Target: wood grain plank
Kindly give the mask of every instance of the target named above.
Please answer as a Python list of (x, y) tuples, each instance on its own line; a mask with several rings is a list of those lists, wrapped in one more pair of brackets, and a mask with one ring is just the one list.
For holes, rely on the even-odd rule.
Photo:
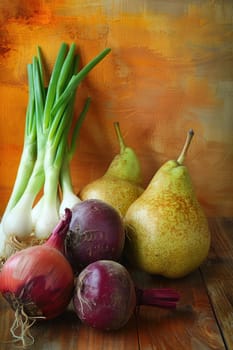
[[(80, 326), (80, 322), (72, 311), (73, 310), (68, 309), (61, 317), (57, 317), (56, 319), (47, 321), (38, 321), (31, 329), (31, 333), (34, 338), (35, 342), (31, 348), (38, 350), (58, 350), (65, 349), (69, 350), (75, 348), (76, 340), (78, 335), (78, 331)], [(14, 313), (4, 299), (0, 296), (0, 350), (11, 350), (16, 349), (15, 345), (11, 342), (12, 338), (10, 332), (10, 328), (14, 320)], [(10, 341), (6, 344), (3, 342)]]
[(201, 268), (203, 279), (206, 285), (212, 305), (215, 314), (225, 342), (228, 349), (233, 349), (233, 279), (232, 275), (233, 267), (233, 219), (229, 218), (227, 219), (214, 219), (210, 220), (210, 226), (212, 234), (212, 245), (209, 259)]
[[(138, 350), (138, 337), (135, 316), (130, 320), (126, 326), (118, 331), (110, 332), (102, 332), (83, 325), (74, 313), (71, 304), (67, 311), (61, 316), (55, 319), (47, 321), (41, 321), (36, 323), (31, 330), (31, 332), (35, 340), (33, 346), (33, 350), (67, 350), (80, 349), (91, 350), (95, 349), (102, 350)], [(12, 339), (10, 332), (10, 328), (14, 319), (14, 313), (4, 299), (0, 296), (0, 350), (16, 350), (15, 345), (11, 343)]]
[(134, 316), (122, 329), (116, 331), (106, 332), (102, 332), (83, 325), (80, 329), (77, 344), (77, 349), (87, 349), (91, 350), (95, 349), (102, 350), (135, 350), (139, 349), (138, 340), (136, 320)]
[(227, 218), (229, 219), (212, 218), (209, 219), (209, 223), (211, 234), (211, 247), (208, 259), (205, 264), (202, 265), (202, 270), (207, 280), (216, 279), (222, 279), (220, 280), (232, 279), (233, 257), (233, 219)]
[(198, 270), (186, 277), (178, 280), (170, 280), (154, 277), (148, 277), (147, 280), (141, 281), (145, 286), (159, 286), (175, 288), (180, 294), (181, 298), (177, 309), (173, 311), (169, 310), (163, 310), (144, 306), (140, 308), (138, 320), (138, 328), (140, 349), (154, 350), (155, 349), (178, 350), (196, 349), (200, 350), (213, 349), (220, 350), (225, 348), (222, 338), (215, 319), (201, 276)]

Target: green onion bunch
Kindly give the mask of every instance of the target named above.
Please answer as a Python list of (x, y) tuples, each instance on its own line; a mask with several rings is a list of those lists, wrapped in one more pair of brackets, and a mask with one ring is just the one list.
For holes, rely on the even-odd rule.
[[(90, 97), (86, 99), (83, 109), (73, 126), (74, 107), (77, 89), (81, 82), (92, 69), (110, 52), (110, 48), (105, 49), (80, 70), (79, 67), (79, 56), (76, 52), (76, 47), (74, 43), (69, 46), (63, 42), (60, 48), (47, 86), (45, 86), (44, 68), (41, 49), (38, 47), (37, 55), (27, 67), (29, 96), (26, 114), (24, 141), (21, 157), (14, 185), (0, 224), (0, 258), (4, 262), (15, 247), (32, 236), (38, 241), (43, 241), (47, 239), (63, 214), (65, 208), (71, 208), (80, 200), (74, 192), (71, 179), (70, 162), (76, 149), (76, 143), (80, 128), (90, 105)], [(40, 196), (39, 201), (36, 199)]]

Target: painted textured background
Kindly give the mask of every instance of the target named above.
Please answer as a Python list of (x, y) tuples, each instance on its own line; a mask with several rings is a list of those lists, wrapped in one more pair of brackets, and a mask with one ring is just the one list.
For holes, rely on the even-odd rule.
[(92, 105), (81, 131), (79, 146), (72, 164), (72, 175), (76, 191), (90, 181), (102, 175), (111, 160), (118, 150), (118, 146), (113, 128), (113, 121), (118, 120), (127, 143), (135, 148), (142, 163), (145, 186), (162, 163), (171, 158), (176, 158), (182, 146), (188, 129), (193, 127), (195, 135), (186, 163), (189, 168), (198, 197), (208, 215), (233, 216), (233, 31), (233, 0), (212, 1), (170, 0), (159, 1), (153, 0), (116, 1), (106, 0), (60, 0), (52, 1), (0, 0), (0, 204), (0, 215), (3, 211), (14, 180), (23, 143), (24, 121), (27, 102), (27, 79), (26, 64), (30, 63), (38, 45), (42, 47), (49, 71), (53, 63), (61, 42), (76, 43), (81, 54), (82, 62), (86, 63), (105, 47), (112, 47), (112, 52), (88, 77), (81, 86), (77, 98), (77, 113), (86, 95), (92, 96)]

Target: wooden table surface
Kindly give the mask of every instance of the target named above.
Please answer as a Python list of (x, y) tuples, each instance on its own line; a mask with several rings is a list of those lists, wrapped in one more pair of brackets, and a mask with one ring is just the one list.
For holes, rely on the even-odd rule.
[[(58, 350), (62, 349), (69, 350), (73, 349), (86, 350), (150, 350), (187, 349), (201, 350), (214, 349), (218, 350), (227, 349), (233, 349), (233, 227), (233, 219), (217, 219), (209, 219), (212, 236), (212, 245), (208, 258), (200, 269), (184, 278), (176, 280), (169, 280), (156, 276), (148, 276), (140, 273), (133, 273), (134, 278), (143, 286), (159, 286), (176, 288), (181, 295), (181, 299), (176, 310), (164, 310), (146, 306), (142, 306), (138, 315), (133, 317), (123, 329), (113, 332), (101, 332), (82, 325), (75, 315), (71, 307), (60, 317), (51, 321), (41, 321), (33, 326), (32, 333), (35, 339), (35, 344), (30, 348), (41, 350)], [(1, 296), (0, 301), (0, 350), (16, 349), (14, 344), (4, 342), (10, 339), (10, 328), (14, 318), (13, 312)]]

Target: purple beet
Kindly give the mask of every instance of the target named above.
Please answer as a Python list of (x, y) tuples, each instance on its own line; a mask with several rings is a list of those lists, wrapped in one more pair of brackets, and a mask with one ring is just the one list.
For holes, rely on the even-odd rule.
[(93, 263), (84, 268), (77, 278), (73, 301), (75, 312), (82, 322), (92, 327), (102, 330), (115, 330), (124, 326), (130, 318), (138, 305), (150, 305), (165, 308), (175, 308), (179, 297), (176, 291), (169, 289), (158, 288), (144, 289), (136, 288), (132, 279), (127, 269), (122, 265), (117, 262), (108, 260), (101, 260)]
[(72, 266), (75, 271), (78, 271), (89, 264), (95, 261), (105, 259), (118, 261), (120, 258), (124, 247), (125, 239), (125, 233), (122, 219), (118, 211), (108, 204), (100, 200), (94, 199), (86, 200), (75, 205), (72, 210), (72, 217), (66, 241), (66, 255)]

